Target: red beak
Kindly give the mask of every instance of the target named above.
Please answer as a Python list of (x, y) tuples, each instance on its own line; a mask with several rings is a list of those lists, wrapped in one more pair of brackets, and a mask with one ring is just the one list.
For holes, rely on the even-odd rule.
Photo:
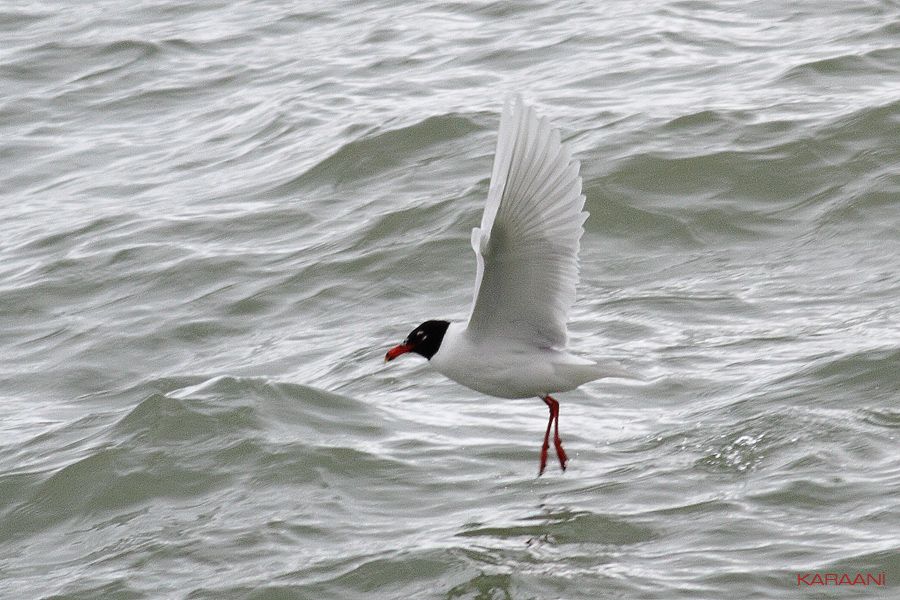
[(385, 361), (388, 362), (403, 354), (410, 352), (413, 348), (413, 346), (408, 344), (399, 344), (387, 352), (385, 357)]

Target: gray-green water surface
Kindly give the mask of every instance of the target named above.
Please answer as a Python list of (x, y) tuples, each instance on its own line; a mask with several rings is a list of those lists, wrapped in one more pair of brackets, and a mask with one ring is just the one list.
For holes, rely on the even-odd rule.
[[(6, 2), (0, 9), (0, 592), (3, 598), (351, 599), (356, 598), (525, 599), (897, 598), (900, 569), (900, 13), (896, 2), (566, 1), (540, 2), (198, 2)], [(383, 364), (384, 351), (425, 318), (465, 318), (475, 272), (468, 231), (481, 220), (502, 100), (517, 91), (558, 125), (582, 165), (589, 218), (582, 244), (582, 278), (570, 328), (575, 352), (619, 361), (644, 379), (599, 381), (561, 396), (561, 432), (571, 459), (569, 471), (535, 475), (547, 409), (540, 401), (485, 398), (437, 376), (414, 358)], [(802, 587), (797, 573), (885, 573), (887, 586)]]

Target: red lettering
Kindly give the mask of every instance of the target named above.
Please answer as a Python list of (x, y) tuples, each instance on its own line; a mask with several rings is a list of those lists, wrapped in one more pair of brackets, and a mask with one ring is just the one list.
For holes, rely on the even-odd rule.
[(859, 585), (867, 586), (871, 584), (881, 586), (885, 586), (886, 582), (886, 573), (882, 572), (878, 574), (857, 572), (852, 579), (849, 573), (846, 572), (842, 573), (799, 573), (796, 575), (797, 579), (797, 586), (806, 585), (806, 586), (821, 585), (825, 586), (830, 585), (840, 586), (843, 585), (848, 585), (852, 586)]

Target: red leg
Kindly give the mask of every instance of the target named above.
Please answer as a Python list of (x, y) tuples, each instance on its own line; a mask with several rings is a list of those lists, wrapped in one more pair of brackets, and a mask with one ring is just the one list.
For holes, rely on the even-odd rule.
[(549, 436), (552, 425), (554, 421), (554, 413), (553, 404), (545, 398), (542, 398), (548, 406), (550, 410), (550, 415), (541, 450), (540, 459), (539, 476), (542, 475), (546, 467), (548, 450), (549, 448)]
[(555, 399), (548, 395), (542, 398), (547, 405), (550, 411), (550, 415), (541, 451), (539, 475), (543, 473), (546, 466), (547, 458), (547, 453), (549, 446), (549, 435), (551, 426), (554, 426), (554, 445), (562, 470), (565, 471), (566, 467), (567, 457), (562, 445), (558, 430), (559, 404)]
[(563, 448), (561, 440), (559, 436), (559, 407), (558, 402), (554, 400), (555, 406), (554, 445), (560, 464), (562, 470), (565, 471), (568, 458)]

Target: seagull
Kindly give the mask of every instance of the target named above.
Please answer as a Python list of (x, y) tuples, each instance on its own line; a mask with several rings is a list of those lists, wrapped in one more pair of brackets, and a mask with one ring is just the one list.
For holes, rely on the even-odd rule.
[(407, 353), (420, 354), (437, 372), (473, 390), (504, 399), (539, 397), (548, 406), (550, 414), (540, 454), (539, 477), (546, 469), (550, 430), (561, 469), (566, 469), (568, 459), (559, 436), (559, 403), (551, 394), (570, 391), (587, 382), (601, 378), (628, 376), (622, 370), (566, 352), (568, 312), (575, 300), (579, 276), (578, 251), (587, 216), (578, 161), (573, 160), (556, 129), (517, 96), (506, 101), (501, 119), (487, 200), (480, 226), (472, 229), (471, 242), (477, 261), (474, 295), (467, 323), (431, 319), (416, 327), (403, 342), (386, 352), (385, 362)]

